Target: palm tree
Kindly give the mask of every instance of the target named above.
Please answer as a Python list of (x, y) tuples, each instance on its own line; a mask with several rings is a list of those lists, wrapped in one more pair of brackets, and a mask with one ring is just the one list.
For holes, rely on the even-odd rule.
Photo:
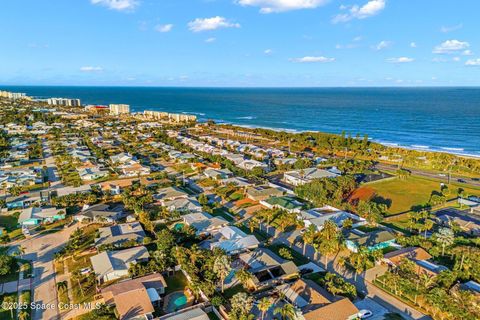
[(454, 234), (452, 230), (448, 228), (442, 228), (436, 233), (436, 237), (437, 241), (441, 243), (442, 249), (442, 256), (444, 256), (446, 247), (452, 245), (454, 241)]
[(250, 233), (253, 233), (256, 227), (257, 228), (259, 226), (259, 222), (257, 218), (255, 217), (254, 217), (248, 221), (248, 226), (250, 230)]
[(17, 302), (15, 297), (13, 295), (9, 295), (5, 297), (4, 296), (3, 302), (7, 307), (3, 309), (9, 309), (11, 314), (11, 318), (13, 319), (14, 318), (13, 313), (14, 308), (14, 304)]
[(235, 277), (242, 283), (245, 288), (248, 288), (248, 286), (253, 277), (252, 273), (251, 273), (245, 269), (242, 268), (235, 273)]
[(313, 224), (310, 224), (303, 234), (302, 237), (303, 243), (304, 241), (303, 251), (303, 255), (305, 255), (306, 251), (306, 246), (309, 244), (313, 244), (318, 234), (316, 228)]
[(263, 297), (259, 302), (257, 306), (258, 308), (262, 313), (262, 317), (261, 319), (263, 320), (264, 318), (265, 313), (269, 310), (273, 303), (272, 302), (268, 297)]
[(283, 320), (287, 320), (288, 319), (293, 320), (297, 319), (295, 307), (292, 305), (288, 303), (287, 303), (282, 306), (280, 306), (274, 309), (274, 314), (280, 314)]
[(229, 274), (231, 269), (230, 264), (230, 262), (227, 255), (221, 255), (215, 259), (213, 267), (213, 272), (220, 278), (222, 290), (222, 294), (224, 291), (224, 283), (225, 279), (228, 275)]
[(21, 320), (26, 320), (30, 319), (30, 315), (27, 310), (23, 309), (18, 313), (18, 319)]
[(67, 281), (60, 281), (62, 282), (57, 282), (56, 287), (57, 285), (57, 290), (60, 291), (64, 291), (68, 289)]

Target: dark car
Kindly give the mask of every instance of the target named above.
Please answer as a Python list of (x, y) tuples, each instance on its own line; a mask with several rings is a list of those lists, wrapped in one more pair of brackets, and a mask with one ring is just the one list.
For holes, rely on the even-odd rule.
[(463, 179), (458, 179), (457, 181), (461, 183), (468, 183)]

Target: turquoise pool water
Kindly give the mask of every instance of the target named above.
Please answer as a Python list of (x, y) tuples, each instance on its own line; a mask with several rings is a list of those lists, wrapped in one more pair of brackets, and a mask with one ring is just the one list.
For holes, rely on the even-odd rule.
[(174, 230), (177, 231), (181, 231), (183, 229), (184, 225), (184, 223), (178, 223), (174, 225)]
[(182, 292), (174, 292), (169, 296), (169, 300), (167, 308), (168, 313), (169, 312), (173, 312), (180, 309), (187, 304), (187, 299), (186, 295)]

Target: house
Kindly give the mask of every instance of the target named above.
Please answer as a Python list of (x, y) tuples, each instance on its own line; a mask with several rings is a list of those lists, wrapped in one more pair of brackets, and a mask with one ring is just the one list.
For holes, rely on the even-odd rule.
[(346, 245), (348, 249), (354, 252), (357, 252), (359, 247), (362, 246), (366, 247), (370, 251), (381, 249), (388, 247), (394, 244), (396, 238), (395, 234), (389, 231), (385, 230), (381, 230), (368, 233), (365, 233), (357, 229), (353, 229), (347, 233), (346, 237)]
[[(466, 233), (477, 236), (480, 235), (480, 219), (472, 215), (472, 216), (460, 214), (451, 213), (447, 210), (445, 213), (437, 216), (439, 223), (445, 226), (449, 226), (453, 224), (452, 223), (457, 225)], [(476, 207), (472, 207), (471, 210), (472, 210)]]
[(77, 187), (66, 187), (55, 189), (56, 193), (58, 197), (74, 194), (80, 194), (87, 193), (91, 192), (91, 186), (87, 184)]
[(95, 167), (89, 167), (81, 169), (77, 169), (77, 170), (82, 181), (91, 181), (99, 179), (105, 177), (109, 175), (109, 172), (105, 170), (101, 170), (98, 166), (93, 166)]
[(415, 263), (415, 270), (418, 275), (427, 274), (433, 276), (435, 276), (442, 271), (447, 269), (445, 266), (437, 265), (429, 261), (427, 261), (433, 257), (423, 249), (418, 247), (407, 247), (394, 251), (385, 254), (382, 261), (392, 268), (396, 268), (406, 259), (411, 261)]
[(103, 245), (110, 245), (116, 247), (121, 247), (121, 246), (129, 243), (136, 244), (141, 244), (146, 235), (140, 223), (138, 222), (132, 222), (130, 223), (120, 224), (107, 227), (99, 228), (98, 232), (98, 236), (95, 240), (95, 245), (97, 248)]
[(166, 282), (162, 275), (158, 273), (154, 273), (146, 276), (120, 282), (106, 287), (101, 290), (102, 297), (107, 305), (115, 306), (116, 310), (116, 314), (120, 320), (127, 319), (148, 319), (153, 318), (154, 308), (160, 304), (161, 298), (160, 296), (164, 294), (167, 286)]
[(196, 199), (192, 198), (182, 198), (178, 199), (169, 201), (165, 201), (163, 204), (170, 212), (177, 211), (184, 213), (187, 212), (200, 212), (203, 210), (201, 205), (200, 204)]
[(326, 170), (315, 168), (317, 167), (308, 168), (304, 169), (285, 172), (283, 180), (287, 183), (291, 185), (296, 186), (302, 185), (310, 182), (315, 179), (326, 178), (334, 178), (338, 176), (338, 174)]
[(218, 231), (214, 236), (214, 241), (216, 242), (211, 243), (210, 249), (219, 248), (223, 250), (230, 255), (258, 248), (259, 242), (254, 235), (248, 235), (235, 226), (225, 226)]
[(204, 175), (208, 178), (214, 179), (215, 180), (219, 180), (226, 179), (232, 177), (233, 177), (233, 173), (228, 169), (219, 169), (209, 168), (204, 171)]
[(250, 199), (254, 201), (260, 201), (265, 200), (271, 197), (279, 197), (283, 196), (284, 193), (282, 189), (268, 186), (264, 185), (259, 185), (261, 186), (257, 186), (249, 187), (246, 191), (246, 196)]
[(197, 230), (197, 234), (211, 234), (217, 231), (228, 224), (228, 221), (221, 217), (213, 217), (207, 213), (197, 212), (199, 213), (193, 213), (182, 216), (185, 224), (194, 228)]
[(199, 307), (197, 307), (192, 309), (190, 308), (173, 313), (170, 315), (166, 315), (159, 318), (159, 320), (208, 320), (210, 319), (207, 313)]
[(51, 208), (43, 207), (31, 207), (26, 209), (23, 209), (18, 219), (18, 223), (23, 226), (36, 226), (45, 223), (50, 223), (59, 220), (65, 219), (65, 211), (63, 210), (52, 207)]
[(100, 183), (99, 185), (102, 191), (107, 194), (114, 195), (120, 195), (122, 192), (126, 187), (130, 187), (135, 181), (139, 181), (136, 179), (122, 179), (120, 180), (116, 180), (104, 182)]
[(299, 279), (291, 284), (284, 284), (277, 287), (278, 291), (282, 293), (285, 300), (299, 309), (300, 309), (302, 315), (302, 319), (309, 320), (349, 320), (358, 319), (359, 311), (355, 305), (347, 298), (333, 296), (324, 289), (311, 280)]
[(147, 261), (150, 256), (147, 250), (144, 246), (135, 247), (116, 251), (105, 251), (91, 257), (90, 258), (98, 283), (102, 284), (102, 283), (116, 280), (129, 275), (128, 272), (130, 265)]
[(232, 178), (227, 178), (220, 181), (220, 184), (223, 185), (233, 185), (240, 188), (244, 188), (253, 185), (253, 184), (246, 179), (241, 177), (230, 177)]
[(153, 197), (156, 201), (159, 201), (163, 206), (167, 202), (180, 199), (186, 199), (190, 196), (186, 192), (176, 187), (167, 187), (159, 190)]
[(265, 200), (260, 201), (260, 204), (270, 209), (281, 209), (291, 213), (299, 213), (303, 207), (303, 204), (297, 200), (291, 197), (287, 196), (283, 196), (279, 197), (271, 197)]
[(99, 222), (112, 223), (116, 221), (125, 216), (124, 209), (122, 205), (96, 204), (91, 206), (85, 205), (83, 209), (78, 213), (74, 217), (75, 220), (80, 222), (87, 221), (93, 222), (94, 221)]
[(29, 193), (21, 194), (17, 196), (11, 196), (6, 198), (6, 206), (8, 210), (20, 209), (27, 208), (31, 206), (36, 203), (40, 203), (40, 202), (44, 201), (40, 192), (31, 192), (33, 193)]
[(251, 283), (257, 290), (261, 287), (282, 283), (285, 280), (293, 278), (297, 276), (299, 271), (294, 262), (283, 259), (268, 249), (264, 248), (258, 248), (257, 250), (250, 252), (243, 253), (239, 257), (240, 264), (247, 268), (249, 272), (253, 275)]
[(260, 168), (264, 171), (267, 171), (269, 167), (268, 166), (268, 165), (262, 162), (255, 160), (249, 159), (251, 160), (245, 160), (236, 165), (242, 169), (247, 170), (249, 171), (254, 169), (255, 168)]
[(299, 220), (303, 221), (304, 225), (308, 228), (310, 225), (314, 225), (318, 231), (321, 231), (326, 221), (330, 220), (334, 222), (339, 228), (342, 228), (345, 221), (349, 219), (353, 222), (352, 227), (357, 227), (366, 224), (366, 220), (354, 214), (344, 211), (338, 209), (328, 205), (320, 208), (316, 208), (305, 211), (301, 211), (297, 216)]

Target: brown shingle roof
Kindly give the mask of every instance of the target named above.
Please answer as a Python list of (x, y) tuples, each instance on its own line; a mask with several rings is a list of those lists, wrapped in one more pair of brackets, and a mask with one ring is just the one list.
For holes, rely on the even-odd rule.
[(335, 302), (309, 312), (303, 314), (305, 320), (348, 320), (353, 319), (353, 316), (357, 314), (359, 311), (349, 299), (345, 298)]
[(384, 255), (384, 258), (389, 260), (396, 265), (400, 263), (404, 258), (406, 258), (410, 260), (427, 260), (432, 258), (432, 256), (427, 252), (423, 249), (418, 247), (408, 247), (406, 248), (402, 248), (402, 249), (391, 252), (388, 253)]

